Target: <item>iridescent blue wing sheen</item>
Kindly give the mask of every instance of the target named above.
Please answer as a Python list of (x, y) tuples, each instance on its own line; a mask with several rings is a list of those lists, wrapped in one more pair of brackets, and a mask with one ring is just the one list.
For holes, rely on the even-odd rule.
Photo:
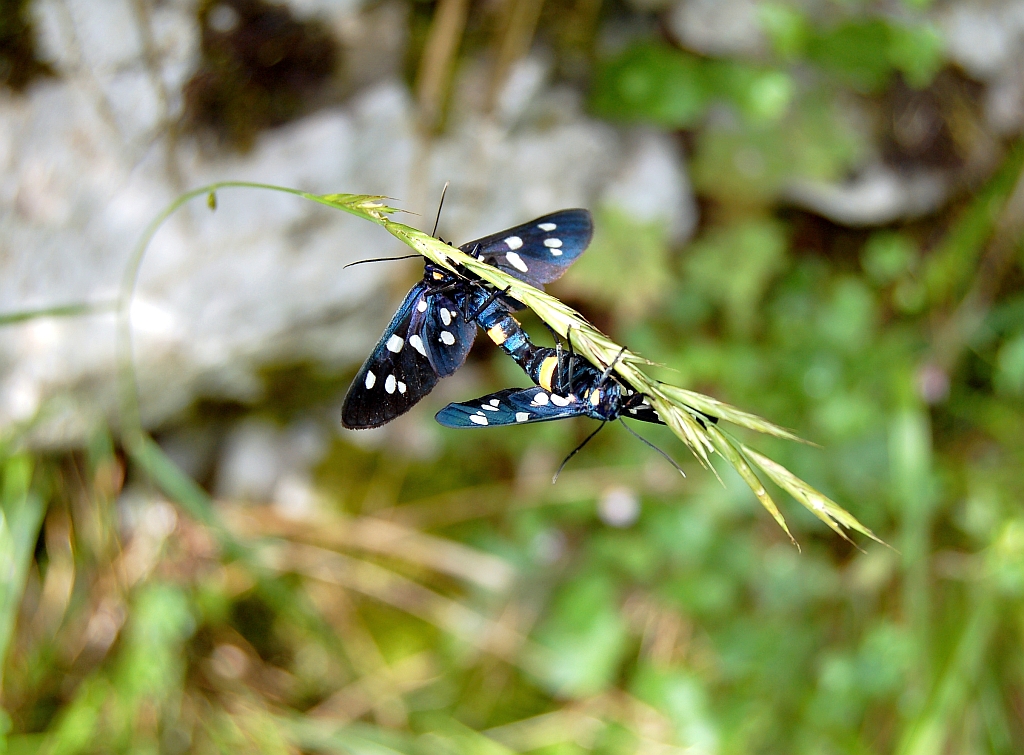
[(452, 428), (468, 428), (525, 424), (587, 415), (587, 405), (579, 400), (557, 396), (537, 386), (526, 389), (505, 389), (467, 402), (450, 404), (437, 413), (435, 418), (441, 425)]
[(460, 245), (461, 250), (530, 284), (539, 287), (560, 277), (590, 243), (593, 231), (591, 214), (586, 209), (566, 209), (536, 219), (518, 226)]
[(428, 357), (424, 333), (425, 315), (429, 310), (429, 286), (421, 281), (412, 288), (399, 308), (378, 343), (357, 374), (347, 393), (342, 410), (342, 422), (345, 427), (359, 429), (381, 426), (407, 411), (433, 388), (438, 380), (437, 371)]
[(428, 292), (426, 299), (426, 307), (422, 312), (422, 327), (417, 330), (422, 340), (425, 353), (438, 377), (447, 377), (454, 373), (465, 361), (474, 341), (476, 333), (476, 323), (465, 319), (459, 310), (457, 303), (446, 293)]

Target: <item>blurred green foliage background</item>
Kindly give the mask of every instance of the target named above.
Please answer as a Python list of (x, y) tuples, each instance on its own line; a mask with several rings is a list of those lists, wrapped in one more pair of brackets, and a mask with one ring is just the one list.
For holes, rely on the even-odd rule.
[[(313, 513), (287, 517), (279, 507), (216, 501), (160, 458), (148, 465), (125, 454), (113, 430), (98, 429), (88, 447), (58, 454), (25, 450), (17, 427), (0, 441), (0, 657), (3, 661), (0, 749), (13, 753), (144, 752), (575, 753), (1011, 753), (1024, 751), (1024, 255), (1024, 147), (984, 130), (975, 84), (949, 63), (925, 2), (832, 4), (827, 24), (795, 1), (757, 6), (770, 46), (759, 58), (700, 55), (676, 45), (650, 11), (623, 4), (553, 1), (540, 5), (537, 38), (557, 51), (563, 79), (586, 90), (591, 113), (614, 123), (637, 123), (676, 133), (687, 146), (702, 217), (695, 238), (676, 249), (665, 231), (613, 208), (595, 208), (597, 235), (585, 257), (554, 290), (632, 349), (665, 366), (660, 375), (793, 428), (820, 448), (756, 437), (752, 443), (845, 506), (893, 547), (846, 544), (795, 505), (784, 508), (802, 548), (796, 550), (725, 464), (717, 476), (688, 461), (686, 481), (623, 431), (604, 432), (551, 487), (549, 473), (590, 427), (566, 422), (486, 434), (445, 432), (439, 454), (424, 459), (404, 448), (334, 441), (315, 479), (321, 504)], [(795, 181), (842, 181), (877, 153), (894, 165), (940, 166), (956, 179), (946, 203), (920, 217), (864, 227), (794, 209), (787, 191)], [(350, 377), (283, 369), (269, 376), (269, 403), (245, 410), (281, 423), (303, 412), (324, 411)], [(474, 353), (470, 389), (493, 390), (520, 380), (514, 366), (484, 347)], [(899, 129), (908, 102), (931, 118), (927, 139), (907, 140)], [(421, 47), (442, 3), (417, 2), (408, 20)], [(470, 22), (463, 55), (487, 48), (489, 38)], [(655, 428), (647, 436), (678, 456), (679, 444)], [(608, 29), (629, 29), (614, 45), (601, 42)], [(850, 118), (850, 101), (874, 118)]]

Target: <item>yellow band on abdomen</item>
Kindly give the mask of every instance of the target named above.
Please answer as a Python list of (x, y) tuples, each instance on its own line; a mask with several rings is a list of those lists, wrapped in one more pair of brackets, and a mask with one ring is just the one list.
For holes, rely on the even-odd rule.
[(487, 335), (496, 345), (500, 346), (507, 339), (507, 335), (502, 327), (501, 322), (488, 330)]
[(543, 360), (539, 373), (538, 382), (540, 386), (549, 391), (553, 391), (551, 384), (551, 379), (558, 362), (557, 357), (551, 356)]

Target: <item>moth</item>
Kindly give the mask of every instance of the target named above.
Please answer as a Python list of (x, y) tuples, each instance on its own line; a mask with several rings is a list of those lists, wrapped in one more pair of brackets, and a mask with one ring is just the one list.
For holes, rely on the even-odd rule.
[[(500, 347), (511, 353), (526, 339), (520, 327), (517, 332), (510, 313), (522, 306), (461, 268), (458, 275), (427, 261), (422, 279), (410, 290), (375, 347), (358, 372), (346, 396), (342, 411), (342, 425), (354, 429), (379, 427), (406, 412), (433, 389), (439, 379), (453, 374), (465, 361), (480, 324)], [(592, 217), (586, 209), (565, 209), (462, 245), (458, 249), (537, 288), (560, 277), (589, 245), (593, 231)], [(494, 330), (499, 323), (506, 323), (508, 330)]]

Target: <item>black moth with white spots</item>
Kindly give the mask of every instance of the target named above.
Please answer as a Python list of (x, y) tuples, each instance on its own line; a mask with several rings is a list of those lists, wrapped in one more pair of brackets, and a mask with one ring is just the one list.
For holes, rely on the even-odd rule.
[[(431, 391), (439, 379), (450, 375), (463, 364), (476, 336), (476, 321), (487, 315), (489, 321), (517, 307), (517, 303), (495, 295), (496, 291), (464, 269), (459, 277), (429, 262), (425, 264), (424, 278), (412, 288), (349, 388), (342, 410), (342, 424), (349, 429), (379, 427), (404, 413)], [(585, 209), (568, 209), (547, 215), (505, 231), (463, 244), (459, 249), (537, 288), (558, 278), (587, 247), (592, 235), (592, 215)]]
[[(665, 424), (644, 394), (635, 392), (612, 377), (612, 365), (602, 370), (561, 350), (534, 346), (528, 342), (515, 354), (516, 360), (537, 385), (524, 389), (505, 389), (468, 402), (450, 404), (436, 414), (438, 423), (451, 428), (471, 428), (535, 423), (584, 416), (599, 420), (601, 424), (564, 459), (553, 479), (553, 483), (567, 462), (577, 453), (610, 421), (618, 420), (630, 433), (659, 453), (681, 473), (685, 474), (672, 458), (631, 429), (623, 420), (628, 418), (655, 424)], [(701, 425), (717, 423), (717, 418), (699, 414), (694, 417)]]
[(436, 414), (437, 421), (446, 427), (467, 428), (524, 424), (584, 416), (607, 422), (626, 417), (656, 424), (664, 424), (643, 394), (635, 393), (604, 372), (585, 362), (577, 362), (574, 367), (567, 366), (566, 357), (554, 349), (535, 346), (530, 362), (543, 365), (547, 360), (558, 360), (553, 376), (540, 380), (546, 384), (524, 389), (505, 389), (468, 402), (450, 404)]

